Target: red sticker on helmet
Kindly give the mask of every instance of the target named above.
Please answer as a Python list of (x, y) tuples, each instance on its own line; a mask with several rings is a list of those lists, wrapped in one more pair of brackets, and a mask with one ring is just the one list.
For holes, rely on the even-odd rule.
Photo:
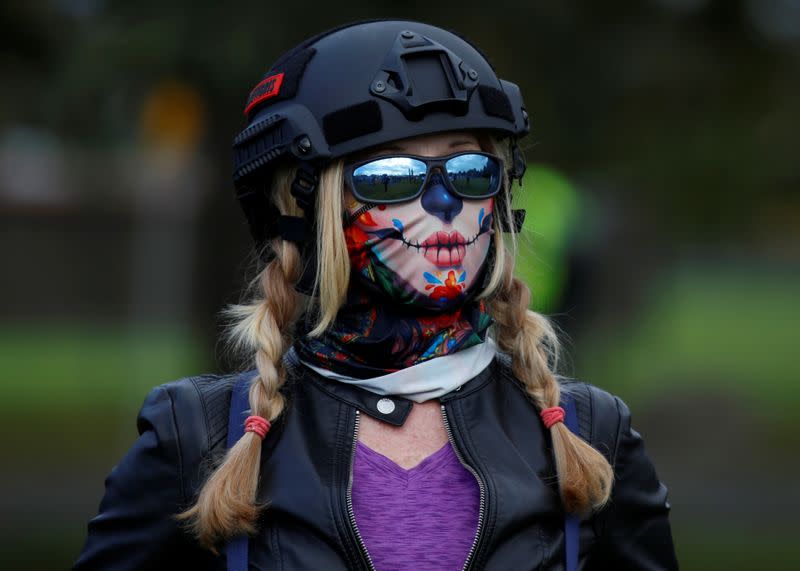
[(250, 93), (247, 105), (243, 113), (247, 115), (252, 108), (259, 103), (265, 100), (278, 95), (284, 77), (284, 73), (279, 73), (266, 78), (257, 84)]

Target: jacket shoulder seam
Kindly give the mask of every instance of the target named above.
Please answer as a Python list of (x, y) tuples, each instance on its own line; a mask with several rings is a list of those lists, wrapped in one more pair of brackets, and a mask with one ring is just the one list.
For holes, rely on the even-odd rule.
[(196, 392), (198, 398), (200, 402), (203, 413), (203, 418), (206, 434), (206, 446), (209, 451), (211, 448), (211, 441), (209, 420), (209, 416), (205, 398), (199, 386), (198, 386), (196, 377), (192, 377), (190, 382), (191, 382)]
[(594, 443), (596, 439), (595, 432), (595, 426), (594, 422), (595, 414), (595, 396), (590, 388), (587, 385), (586, 388), (589, 399), (589, 413), (590, 417), (589, 421), (590, 433), (590, 438), (589, 442), (594, 446)]
[(618, 414), (616, 435), (613, 452), (613, 466), (616, 467), (618, 453), (619, 443), (621, 439), (622, 427), (622, 412), (620, 409), (620, 399), (615, 396), (615, 403)]
[(609, 404), (613, 402), (613, 409), (616, 413), (615, 417), (612, 422), (610, 433), (613, 434), (613, 440), (605, 443), (592, 441), (593, 446), (605, 444), (608, 448), (608, 452), (612, 467), (616, 466), (619, 445), (622, 428), (622, 411), (620, 405), (621, 399), (615, 395), (590, 383), (584, 383), (588, 390), (591, 406), (592, 421), (591, 426), (593, 437), (596, 440), (599, 426), (597, 423), (602, 420), (597, 418), (596, 412), (600, 404), (597, 399), (606, 398), (609, 400)]
[[(224, 385), (223, 394), (231, 393), (235, 385), (240, 376), (250, 372), (251, 371), (245, 371), (228, 374), (216, 375), (207, 375), (192, 378), (192, 383), (198, 395), (202, 408), (206, 430), (206, 449), (204, 453), (215, 453), (215, 446), (218, 451), (219, 441), (214, 439), (217, 437), (218, 432), (213, 432), (212, 420), (213, 410), (215, 403), (214, 398), (219, 396), (204, 389), (199, 382), (201, 379), (214, 379), (213, 386)], [(227, 435), (228, 419), (230, 412), (230, 407), (228, 404), (221, 413), (224, 417), (223, 428)], [(229, 403), (232, 394), (228, 398)], [(226, 438), (223, 438), (223, 444)], [(227, 447), (224, 443), (223, 447)]]
[(175, 435), (176, 450), (178, 473), (178, 482), (180, 493), (180, 499), (183, 505), (186, 501), (186, 495), (184, 483), (184, 477), (183, 454), (181, 443), (181, 437), (180, 432), (178, 429), (176, 417), (175, 402), (169, 389), (165, 385), (161, 385), (161, 387), (167, 395), (170, 401), (171, 418), (172, 428)]
[(203, 426), (206, 432), (205, 440), (206, 444), (206, 450), (202, 450), (201, 454), (207, 453), (210, 449), (210, 439), (207, 408), (204, 396), (198, 384), (198, 380), (220, 378), (220, 375), (210, 373), (185, 377), (159, 385), (166, 392), (170, 400), (172, 428), (175, 434), (176, 452), (178, 468), (180, 499), (184, 506), (188, 501), (188, 496), (186, 484), (186, 468), (184, 443), (178, 423), (178, 413), (173, 389), (175, 385), (191, 386), (196, 395), (203, 413)]

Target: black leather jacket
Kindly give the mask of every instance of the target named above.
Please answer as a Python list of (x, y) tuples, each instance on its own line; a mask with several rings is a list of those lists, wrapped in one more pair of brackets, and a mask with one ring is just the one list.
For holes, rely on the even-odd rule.
[[(261, 516), (258, 534), (249, 542), (250, 570), (366, 570), (371, 568), (348, 511), (349, 481), (360, 413), (401, 426), (413, 403), (396, 397), (394, 412), (384, 415), (377, 410), (378, 395), (349, 385), (330, 381), (301, 365), (292, 366), (285, 387), (289, 405), (263, 442), (259, 500), (271, 502)], [(224, 554), (217, 557), (199, 547), (171, 517), (192, 503), (214, 457), (224, 452), (231, 390), (237, 375), (205, 375), (183, 379), (154, 388), (148, 395), (138, 417), (139, 439), (106, 480), (106, 490), (97, 515), (89, 523), (87, 541), (74, 569), (155, 570), (160, 569), (225, 570)], [(537, 411), (511, 372), (507, 357), (501, 355), (473, 379), (440, 399), (449, 436), (459, 455), (481, 483), (482, 502), (479, 538), (469, 559), (469, 569), (498, 571), (557, 570), (564, 569), (564, 516), (558, 496), (549, 435), (538, 418)], [(580, 569), (677, 569), (668, 516), (667, 490), (659, 480), (638, 433), (630, 427), (630, 411), (619, 398), (589, 384), (561, 378), (562, 391), (570, 392), (576, 402), (581, 436), (606, 455), (614, 468), (616, 478), (611, 500), (605, 508), (580, 522)]]

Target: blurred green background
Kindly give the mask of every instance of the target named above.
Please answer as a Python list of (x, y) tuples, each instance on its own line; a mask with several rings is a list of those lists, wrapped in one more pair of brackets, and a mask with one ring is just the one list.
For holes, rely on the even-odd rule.
[(0, 248), (3, 262), (0, 302), (0, 424), (8, 447), (0, 472), (0, 569), (65, 569), (75, 560), (102, 493), (104, 477), (136, 437), (135, 415), (149, 387), (195, 373), (227, 370), (218, 341), (218, 309), (237, 299), (247, 273), (249, 234), (230, 185), (230, 141), (242, 124), (241, 112), (248, 92), (281, 52), (313, 33), (350, 20), (390, 16), (412, 17), (459, 30), (488, 53), (501, 76), (520, 84), (534, 125), (525, 147), (530, 169), (516, 200), (529, 210), (520, 258), (521, 272), (534, 289), (535, 307), (554, 318), (566, 343), (562, 371), (617, 393), (629, 404), (660, 476), (670, 488), (674, 534), (682, 569), (797, 569), (795, 512), (800, 505), (797, 415), (800, 409), (796, 347), (800, 308), (800, 173), (796, 140), (800, 117), (800, 2), (793, 0), (692, 0), (472, 2), (173, 2), (93, 0), (7, 1), (0, 4)]

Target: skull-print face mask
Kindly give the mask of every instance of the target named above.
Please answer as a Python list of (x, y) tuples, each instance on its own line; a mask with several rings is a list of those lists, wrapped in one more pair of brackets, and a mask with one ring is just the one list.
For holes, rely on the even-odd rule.
[(353, 274), (371, 289), (386, 295), (394, 302), (437, 310), (447, 311), (462, 304), (474, 287), (486, 261), (491, 243), (494, 197), (472, 200), (459, 198), (445, 186), (441, 174), (433, 173), (420, 196), (410, 201), (392, 204), (365, 205), (348, 194), (347, 215), (345, 234)]

